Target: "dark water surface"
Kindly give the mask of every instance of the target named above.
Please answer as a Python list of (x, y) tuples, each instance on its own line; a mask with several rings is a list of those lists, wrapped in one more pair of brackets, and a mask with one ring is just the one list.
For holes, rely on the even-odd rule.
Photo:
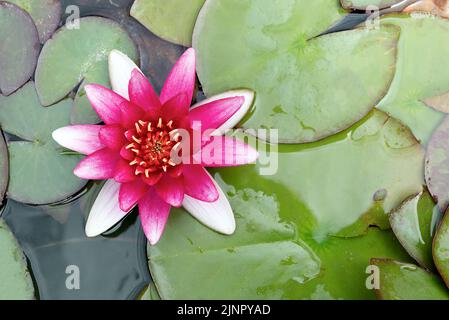
[[(32, 273), (37, 286), (39, 299), (134, 299), (151, 280), (148, 269), (146, 251), (146, 240), (135, 212), (130, 215), (112, 232), (108, 235), (95, 238), (86, 238), (84, 231), (85, 222), (90, 208), (99, 190), (99, 184), (90, 187), (83, 195), (68, 203), (51, 206), (31, 206), (8, 200), (2, 216), (17, 238), (29, 261)], [(73, 278), (79, 270), (79, 290)]]

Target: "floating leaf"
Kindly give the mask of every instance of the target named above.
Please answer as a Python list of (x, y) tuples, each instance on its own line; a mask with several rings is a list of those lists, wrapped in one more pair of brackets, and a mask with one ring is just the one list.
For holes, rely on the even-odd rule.
[(372, 264), (379, 268), (380, 282), (380, 289), (375, 291), (381, 300), (445, 300), (449, 299), (449, 292), (439, 277), (430, 273), (423, 269), (416, 266), (417, 265), (403, 263), (388, 259), (372, 259)]
[(449, 173), (447, 169), (449, 165), (449, 116), (443, 122), (434, 132), (428, 144), (426, 154), (425, 176), (428, 189), (438, 204), (442, 212), (446, 211), (449, 203), (449, 186), (447, 182), (449, 181)]
[(423, 143), (427, 143), (433, 132), (445, 115), (427, 106), (421, 100), (443, 94), (449, 90), (449, 52), (449, 21), (435, 17), (420, 15), (409, 16), (404, 15), (392, 15), (381, 19), (382, 25), (393, 24), (400, 26), (401, 30), (400, 40), (398, 44), (398, 59), (396, 75), (388, 93), (378, 107), (399, 120), (410, 128), (416, 137)]
[(395, 71), (396, 44), (400, 31), (395, 26), (373, 30), (360, 29), (330, 34), (314, 38), (343, 16), (337, 2), (325, 0), (314, 1), (300, 0), (283, 1), (259, 0), (243, 1), (235, 0), (223, 1), (211, 0), (206, 3), (201, 12), (195, 28), (193, 44), (197, 51), (199, 77), (207, 96), (238, 87), (251, 88), (257, 92), (254, 111), (244, 124), (244, 128), (283, 128), (279, 132), (280, 142), (295, 143), (315, 141), (329, 136), (347, 128), (365, 116), (387, 91)]
[(378, 9), (382, 9), (390, 7), (394, 5), (403, 1), (404, 0), (339, 0), (341, 1), (341, 5), (346, 9), (365, 10), (371, 6), (372, 7), (377, 7)]
[(34, 290), (31, 278), (28, 271), (25, 258), (16, 240), (11, 232), (2, 219), (0, 219), (0, 284), (0, 300), (10, 300), (12, 299), (29, 300), (34, 298)]
[(0, 61), (0, 90), (4, 95), (8, 95), (15, 91), (30, 79), (33, 74), (40, 48), (38, 33), (34, 24), (29, 15), (18, 7), (8, 2), (0, 1)]
[(136, 0), (131, 8), (131, 15), (156, 35), (164, 39), (187, 47), (191, 47), (193, 29), (198, 15), (205, 1), (201, 0), (186, 1), (182, 0)]
[(160, 92), (170, 71), (175, 63), (184, 51), (185, 49), (180, 46), (167, 42), (156, 36), (141, 24), (129, 16), (129, 8), (135, 0), (116, 0), (112, 2), (108, 2), (94, 3), (90, 0), (62, 0), (63, 8), (67, 8), (68, 6), (75, 5), (80, 9), (81, 16), (100, 16), (109, 18), (119, 23), (128, 33), (138, 47), (141, 69), (151, 81), (156, 90)]
[[(51, 206), (29, 206), (12, 201), (8, 201), (4, 214), (4, 218), (16, 236), (30, 261), (41, 299), (134, 299), (150, 281), (146, 256), (146, 240), (136, 214), (132, 214), (119, 226), (113, 230), (107, 235), (94, 238), (87, 238), (84, 231), (86, 219), (86, 215), (89, 211), (102, 184), (96, 184), (83, 195), (70, 202)], [(76, 277), (79, 271), (79, 290), (69, 290), (66, 286), (77, 286)]]
[(435, 205), (431, 197), (428, 192), (423, 192), (408, 199), (397, 209), (393, 211), (390, 215), (391, 226), (396, 236), (408, 253), (423, 267), (429, 270), (433, 270), (434, 266), (432, 254), (432, 244), (434, 232), (439, 219), (440, 211), (435, 209)]
[(115, 22), (108, 19), (96, 17), (87, 17), (79, 20), (79, 29), (70, 29), (66, 26), (57, 31), (53, 37), (44, 46), (38, 62), (36, 73), (36, 87), (41, 103), (46, 106), (54, 103), (66, 97), (81, 81), (81, 85), (76, 94), (72, 118), (72, 123), (94, 123), (100, 120), (85, 96), (84, 83), (96, 83), (109, 86), (108, 65), (107, 61), (110, 51), (114, 49), (120, 50), (135, 60), (137, 59), (136, 48), (126, 32)]
[(445, 18), (449, 18), (449, 1), (447, 0), (419, 0), (408, 7), (403, 11), (408, 13), (411, 12), (426, 12), (440, 16)]
[(9, 0), (7, 1), (13, 3), (18, 6), (25, 11), (29, 13), (33, 20), (37, 28), (40, 40), (41, 43), (45, 43), (51, 36), (54, 32), (58, 26), (60, 20), (61, 14), (61, 4), (59, 0)]
[(433, 246), (433, 254), (434, 262), (440, 274), (444, 280), (447, 286), (449, 286), (449, 216), (447, 212), (443, 218), (435, 235)]
[[(408, 256), (390, 232), (369, 228), (373, 221), (385, 221), (387, 212), (396, 207), (411, 194), (419, 192), (422, 187), (423, 152), (408, 130), (381, 112), (376, 111), (349, 130), (322, 141), (303, 145), (280, 145), (278, 152), (259, 142), (258, 149), (263, 162), (258, 165), (214, 170), (213, 174), (229, 198), (237, 219), (237, 232), (231, 237), (218, 235), (200, 224), (181, 209), (173, 210), (162, 240), (157, 246), (149, 248), (150, 268), (156, 285), (162, 299), (203, 298), (216, 299), (233, 298), (259, 299), (340, 298), (352, 299), (373, 298), (375, 294), (365, 288), (365, 271), (371, 257), (377, 255), (406, 260)], [(269, 160), (273, 175), (261, 175), (261, 169), (269, 169), (266, 165)], [(368, 213), (379, 216), (377, 220), (365, 219)], [(354, 238), (341, 238), (329, 235), (350, 236)]]
[(64, 199), (81, 189), (87, 183), (74, 176), (72, 170), (81, 159), (79, 155), (62, 155), (63, 149), (52, 140), (51, 133), (56, 129), (69, 124), (69, 116), (72, 104), (70, 99), (64, 100), (53, 106), (46, 108), (40, 106), (34, 85), (31, 81), (11, 96), (7, 97), (0, 96), (0, 124), (3, 130), (28, 141), (14, 141), (9, 143), (10, 179), (7, 194), (10, 198), (27, 203), (38, 204), (53, 203)]

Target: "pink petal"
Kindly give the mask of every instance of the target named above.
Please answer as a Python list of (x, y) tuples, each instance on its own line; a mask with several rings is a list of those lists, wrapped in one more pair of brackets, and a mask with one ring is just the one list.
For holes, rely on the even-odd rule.
[(145, 118), (145, 111), (136, 105), (130, 102), (126, 101), (122, 106), (121, 113), (121, 121), (122, 127), (127, 129), (134, 128), (136, 122)]
[(189, 115), (189, 111), (190, 105), (187, 101), (187, 94), (182, 93), (172, 98), (163, 105), (160, 110), (161, 117), (167, 121), (173, 120), (177, 128), (184, 127), (185, 125), (183, 122), (185, 118)]
[(217, 129), (232, 117), (241, 107), (245, 103), (245, 98), (241, 96), (237, 96), (213, 101), (203, 105), (191, 110), (189, 114), (190, 121), (192, 126), (193, 122), (201, 123), (201, 127), (203, 131), (210, 129)]
[(127, 142), (126, 138), (125, 140), (124, 132), (123, 128), (118, 125), (105, 125), (100, 129), (99, 136), (100, 140), (104, 146), (113, 150), (120, 150)]
[(244, 98), (244, 102), (232, 116), (223, 123), (216, 127), (218, 129), (211, 135), (224, 135), (226, 132), (226, 130), (234, 128), (244, 117), (248, 112), (253, 104), (255, 96), (255, 92), (250, 90), (244, 89), (239, 89), (226, 92), (213, 96), (194, 105), (191, 109), (191, 114), (197, 111), (195, 110), (203, 107), (203, 106), (211, 103), (215, 101), (226, 99), (234, 97), (240, 97)]
[(112, 180), (108, 180), (103, 186), (94, 203), (89, 214), (85, 229), (86, 235), (89, 237), (95, 237), (103, 233), (111, 228), (124, 218), (128, 212), (123, 212), (120, 208), (118, 199), (120, 184)]
[(190, 106), (192, 99), (195, 86), (196, 75), (195, 64), (195, 52), (193, 48), (190, 48), (182, 55), (173, 68), (167, 79), (163, 88), (160, 96), (160, 100), (162, 104), (166, 103), (169, 100), (178, 95), (183, 93), (187, 95), (187, 102)]
[(122, 97), (115, 93), (115, 92), (100, 85), (94, 84), (89, 84), (85, 86), (85, 90), (88, 98), (92, 106), (95, 110), (99, 117), (107, 124), (119, 124), (121, 119), (121, 113), (120, 109), (122, 104), (127, 101)]
[(154, 190), (152, 187), (138, 203), (139, 210), (139, 214), (144, 232), (151, 245), (155, 245), (160, 239), (163, 233), (169, 215), (170, 209), (170, 205), (161, 199), (159, 197)]
[(186, 194), (196, 199), (207, 202), (213, 202), (217, 200), (219, 196), (217, 189), (212, 179), (206, 170), (202, 167), (198, 165), (185, 165), (183, 172), (185, 191)]
[(147, 112), (153, 114), (158, 112), (161, 106), (159, 99), (152, 86), (148, 79), (137, 69), (133, 69), (131, 79), (129, 85), (129, 93), (130, 101), (135, 104), (139, 106)]
[(120, 183), (126, 183), (131, 182), (137, 179), (137, 177), (135, 174), (135, 170), (130, 166), (128, 161), (121, 159), (120, 159), (117, 164), (115, 173), (114, 178), (114, 180)]
[(139, 179), (133, 182), (127, 183), (122, 184), (119, 194), (119, 199), (120, 209), (123, 211), (128, 211), (132, 209), (137, 203), (146, 193), (150, 187), (144, 183)]
[(125, 146), (123, 147), (122, 147), (120, 151), (120, 155), (123, 159), (131, 161), (135, 158), (135, 154), (130, 150), (125, 148), (127, 147)]
[(96, 125), (76, 125), (72, 126), (69, 126), (57, 129), (52, 134), (54, 140), (59, 144), (64, 147), (86, 155), (94, 152), (103, 148), (104, 148), (103, 144), (100, 142), (98, 134), (102, 126)]
[(80, 178), (90, 180), (100, 180), (109, 179), (114, 176), (117, 164), (120, 158), (117, 152), (106, 148), (95, 152), (84, 159), (78, 164), (74, 170), (74, 174)]
[(183, 170), (183, 165), (182, 163), (174, 167), (169, 167), (167, 171), (168, 174), (172, 177), (178, 177), (182, 174)]
[(200, 153), (193, 154), (194, 163), (199, 163), (203, 166), (208, 167), (221, 167), (245, 165), (245, 164), (254, 163), (258, 157), (258, 153), (255, 149), (236, 138), (223, 136), (214, 136), (210, 138), (210, 142), (203, 146)]
[(183, 179), (182, 177), (174, 178), (168, 175), (164, 175), (161, 179), (155, 186), (156, 191), (160, 198), (161, 198), (167, 203), (175, 207), (180, 207), (184, 198), (184, 190)]
[(155, 184), (159, 182), (162, 177), (162, 173), (160, 172), (156, 173), (151, 173), (150, 172), (149, 177), (143, 176), (142, 179), (146, 184), (150, 186), (154, 186)]

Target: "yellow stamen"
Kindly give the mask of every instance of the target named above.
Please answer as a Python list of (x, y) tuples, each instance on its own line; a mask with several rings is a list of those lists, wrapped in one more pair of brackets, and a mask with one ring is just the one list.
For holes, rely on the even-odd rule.
[(132, 138), (136, 143), (141, 144), (142, 140), (137, 138), (134, 136), (132, 136)]

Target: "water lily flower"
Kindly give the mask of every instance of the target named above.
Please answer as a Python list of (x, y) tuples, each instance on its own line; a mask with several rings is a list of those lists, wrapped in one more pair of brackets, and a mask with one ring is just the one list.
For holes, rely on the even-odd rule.
[[(88, 156), (74, 168), (74, 174), (82, 179), (97, 180), (107, 180), (92, 207), (86, 226), (86, 236), (94, 237), (104, 233), (120, 221), (137, 205), (143, 229), (152, 246), (161, 238), (171, 207), (184, 207), (191, 215), (210, 228), (227, 235), (232, 234), (236, 227), (232, 209), (224, 193), (205, 168), (242, 165), (255, 162), (258, 155), (255, 149), (239, 140), (223, 135), (225, 130), (234, 127), (248, 111), (254, 100), (254, 93), (249, 90), (234, 90), (210, 98), (190, 107), (194, 92), (196, 75), (194, 49), (188, 49), (176, 63), (158, 97), (150, 82), (132, 60), (119, 51), (112, 51), (109, 57), (109, 72), (113, 91), (97, 84), (91, 84), (84, 86), (87, 96), (104, 125), (74, 125), (61, 128), (53, 131), (53, 138), (62, 146)], [(207, 135), (202, 135), (196, 147), (181, 148), (186, 137), (181, 134), (186, 132), (193, 137), (198, 131), (198, 123), (202, 130), (213, 130)], [(174, 160), (173, 154), (180, 154), (180, 159)], [(202, 149), (209, 150), (204, 155)]]

